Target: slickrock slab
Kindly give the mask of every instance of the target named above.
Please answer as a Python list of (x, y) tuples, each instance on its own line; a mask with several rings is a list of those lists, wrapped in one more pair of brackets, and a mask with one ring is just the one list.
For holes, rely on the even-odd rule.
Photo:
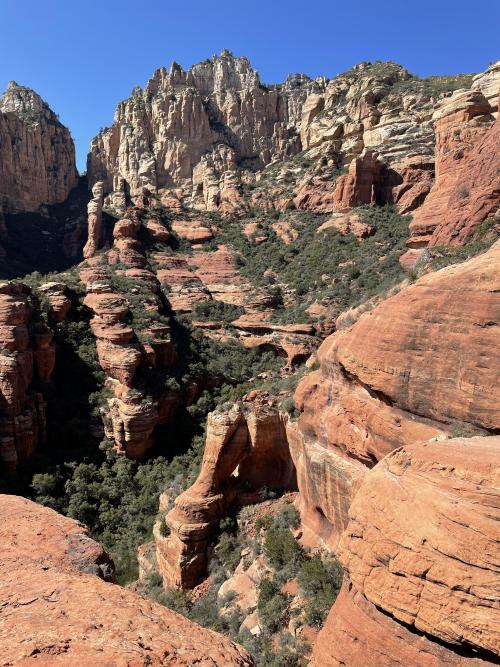
[(450, 644), (471, 647), (500, 655), (500, 492), (498, 485), (500, 470), (500, 436), (453, 439), (408, 445), (386, 457), (367, 475), (350, 508), (350, 521), (340, 543), (340, 557), (356, 589), (375, 605), (404, 623)]
[(324, 627), (320, 632), (314, 646), (310, 667), (356, 667), (360, 665), (367, 667), (486, 667), (495, 663), (485, 659), (457, 653), (420, 633), (410, 630), (393, 619), (363, 597), (349, 582), (345, 582), (337, 599), (330, 612)]
[(0, 560), (0, 597), (2, 601), (0, 623), (0, 662), (1, 666), (84, 667), (186, 667), (197, 664), (201, 667), (252, 666), (253, 662), (246, 652), (221, 635), (197, 626), (179, 615), (99, 577), (112, 574), (112, 563), (100, 545), (90, 539), (86, 527), (18, 496), (0, 496), (0, 541), (2, 545), (2, 556)]

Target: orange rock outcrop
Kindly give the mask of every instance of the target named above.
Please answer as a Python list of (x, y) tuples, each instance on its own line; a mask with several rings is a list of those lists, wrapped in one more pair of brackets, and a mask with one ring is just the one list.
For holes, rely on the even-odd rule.
[[(176, 361), (176, 350), (171, 338), (169, 321), (165, 314), (160, 285), (145, 256), (142, 244), (137, 238), (142, 230), (155, 239), (161, 229), (168, 231), (157, 219), (153, 225), (147, 214), (144, 221), (138, 211), (131, 211), (128, 217), (116, 222), (113, 232), (115, 239), (113, 248), (104, 255), (91, 257), (81, 265), (80, 276), (87, 289), (83, 304), (93, 313), (90, 326), (95, 336), (99, 362), (106, 375), (106, 385), (112, 395), (101, 410), (106, 437), (114, 442), (117, 451), (135, 459), (142, 458), (153, 443), (153, 431), (160, 424), (169, 423), (179, 402), (178, 394), (167, 389), (159, 396), (148, 395), (144, 387), (138, 389), (137, 378), (139, 370), (154, 367), (168, 369)], [(122, 267), (118, 271), (114, 268), (117, 263)]]
[(490, 104), (480, 91), (458, 91), (452, 97), (444, 99), (434, 113), (436, 140), (436, 181), (422, 207), (416, 211), (410, 226), (410, 239), (407, 244), (412, 248), (446, 245), (462, 245), (473, 238), (479, 225), (489, 218), (493, 218), (500, 209), (500, 155), (498, 149), (500, 141), (500, 119), (493, 116)]
[(2, 664), (45, 667), (77, 665), (81, 667), (181, 666), (198, 665), (250, 667), (254, 663), (246, 652), (221, 635), (202, 628), (162, 606), (107, 581), (113, 574), (112, 563), (103, 548), (89, 537), (87, 529), (81, 524), (22, 498), (11, 496), (0, 496), (0, 540), (2, 544), (2, 558), (0, 562), (0, 592), (2, 600), (2, 620), (0, 630), (0, 652)]
[(449, 644), (466, 646), (500, 655), (500, 555), (498, 548), (500, 517), (500, 494), (498, 487), (500, 436), (455, 439), (408, 445), (386, 457), (366, 477), (350, 508), (348, 525), (340, 543), (340, 557), (356, 589), (374, 604), (405, 624)]
[(382, 612), (355, 589), (349, 582), (345, 582), (314, 645), (310, 667), (342, 667), (364, 665), (368, 667), (486, 667), (495, 663), (466, 653), (462, 655), (406, 627)]
[(487, 252), (467, 262), (425, 276), (361, 316), (354, 325), (327, 338), (317, 352), (320, 369), (305, 377), (298, 386), (295, 399), (301, 413), (298, 422), (289, 423), (288, 430), (291, 451), (297, 470), (300, 509), (304, 526), (311, 536), (334, 547), (347, 523), (348, 508), (367, 470), (393, 450), (416, 441), (447, 435), (455, 423), (467, 423), (492, 432), (500, 427), (500, 366), (497, 351), (500, 345), (500, 247), (498, 243)]
[(200, 582), (206, 574), (208, 559), (207, 547), (228, 507), (234, 502), (245, 504), (245, 498), (254, 501), (259, 498), (258, 490), (264, 487), (275, 489), (292, 489), (296, 487), (295, 471), (290, 456), (285, 429), (285, 418), (266, 394), (249, 395), (242, 410), (236, 403), (229, 409), (224, 408), (209, 414), (207, 422), (207, 432), (204, 455), (200, 473), (196, 481), (190, 488), (175, 499), (175, 505), (165, 518), (168, 536), (158, 523), (154, 531), (158, 567), (166, 587), (192, 588)]
[(365, 478), (350, 508), (350, 521), (340, 543), (340, 558), (349, 575), (314, 648), (312, 664), (330, 667), (355, 664), (364, 656), (363, 662), (370, 667), (384, 667), (388, 665), (497, 665), (500, 652), (500, 595), (499, 591), (500, 563), (498, 548), (500, 495), (497, 484), (499, 465), (500, 438), (493, 436), (434, 441), (407, 445), (384, 458)]
[(34, 389), (33, 383), (36, 379), (45, 383), (49, 381), (55, 364), (55, 349), (52, 341), (53, 333), (45, 327), (37, 332), (35, 325), (36, 310), (32, 301), (31, 289), (21, 283), (0, 283), (0, 467), (8, 471), (13, 471), (18, 463), (26, 461), (32, 454), (37, 445), (45, 439), (45, 402), (41, 393)]

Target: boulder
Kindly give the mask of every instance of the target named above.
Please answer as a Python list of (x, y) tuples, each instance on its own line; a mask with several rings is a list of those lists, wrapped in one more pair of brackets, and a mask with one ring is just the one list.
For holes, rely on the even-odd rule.
[(84, 667), (147, 665), (158, 667), (167, 664), (187, 667), (192, 664), (249, 667), (254, 664), (246, 652), (221, 635), (200, 627), (166, 608), (108, 581), (113, 577), (113, 563), (102, 547), (89, 537), (86, 527), (49, 509), (15, 496), (0, 496), (0, 539), (4, 548), (0, 567), (0, 592), (2, 599), (2, 631), (0, 635), (0, 653), (5, 664), (47, 667), (77, 665)]

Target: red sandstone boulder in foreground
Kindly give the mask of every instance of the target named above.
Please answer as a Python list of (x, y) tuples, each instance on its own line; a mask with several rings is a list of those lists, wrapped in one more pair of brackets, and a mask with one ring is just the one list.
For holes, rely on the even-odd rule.
[(325, 625), (320, 633), (314, 646), (310, 667), (357, 667), (361, 665), (365, 667), (485, 667), (496, 663), (466, 655), (462, 656), (417, 632), (412, 631), (380, 611), (353, 587), (349, 582), (345, 582), (337, 599), (330, 612)]
[(152, 667), (201, 665), (200, 667), (250, 666), (254, 663), (245, 651), (217, 633), (199, 627), (174, 612), (100, 578), (112, 574), (112, 564), (100, 545), (89, 538), (86, 528), (77, 522), (19, 497), (0, 495), (0, 542), (3, 548), (0, 563), (0, 596), (2, 600), (2, 613), (0, 625), (0, 664), (6, 666), (63, 667)]
[(368, 474), (350, 508), (350, 521), (341, 541), (340, 557), (350, 577), (334, 605), (314, 649), (313, 665), (332, 666), (365, 664), (370, 667), (402, 666), (477, 665), (497, 664), (500, 653), (500, 554), (498, 547), (500, 536), (500, 492), (498, 488), (500, 437), (474, 437), (422, 443), (407, 446), (389, 455)]
[(321, 368), (307, 376), (299, 383), (295, 399), (302, 416), (287, 427), (291, 453), (295, 463), (300, 494), (298, 503), (306, 535), (334, 547), (347, 523), (348, 508), (367, 470), (393, 450), (405, 445), (449, 433), (454, 422), (464, 422), (495, 432), (500, 426), (500, 243), (487, 252), (469, 261), (427, 275), (361, 316), (354, 325), (327, 338), (317, 353)]

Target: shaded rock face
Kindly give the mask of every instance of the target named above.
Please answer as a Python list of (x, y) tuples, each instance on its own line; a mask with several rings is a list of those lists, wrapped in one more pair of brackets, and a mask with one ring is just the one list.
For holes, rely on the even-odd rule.
[(321, 84), (300, 76), (289, 79), (284, 85), (267, 88), (261, 84), (258, 75), (245, 58), (237, 58), (225, 50), (221, 55), (194, 66), (186, 72), (175, 62), (168, 73), (165, 68), (158, 69), (143, 91), (136, 87), (131, 97), (117, 107), (113, 126), (99, 134), (92, 142), (88, 160), (88, 171), (91, 184), (102, 179), (107, 193), (117, 190), (118, 183), (123, 179), (130, 194), (135, 197), (142, 188), (184, 187), (191, 188), (193, 177), (196, 184), (194, 196), (210, 209), (217, 205), (222, 191), (238, 182), (236, 161), (248, 161), (249, 166), (260, 167), (274, 159), (292, 155), (301, 149), (297, 129), (303, 102), (310, 91), (321, 88)]
[(161, 523), (155, 526), (154, 534), (158, 567), (166, 587), (192, 588), (204, 578), (208, 562), (207, 547), (218, 526), (220, 520), (233, 502), (245, 504), (245, 497), (252, 501), (259, 498), (258, 490), (264, 487), (289, 490), (296, 488), (295, 470), (291, 460), (285, 430), (285, 418), (266, 395), (249, 395), (243, 410), (236, 404), (229, 409), (213, 412), (208, 415), (205, 449), (200, 473), (195, 483), (175, 500), (175, 506), (168, 514), (165, 520), (170, 532), (169, 537), (162, 535)]
[(0, 537), (3, 547), (3, 555), (0, 565), (0, 589), (3, 603), (0, 653), (5, 664), (40, 665), (79, 665), (83, 667), (112, 665), (121, 666), (138, 665), (159, 667), (166, 664), (183, 666), (194, 665), (217, 665), (252, 666), (253, 662), (246, 652), (221, 635), (202, 628), (173, 612), (114, 584), (102, 580), (112, 578), (113, 564), (101, 546), (89, 538), (87, 529), (81, 524), (22, 498), (2, 495), (0, 501)]
[(44, 383), (49, 382), (55, 363), (55, 348), (52, 341), (53, 335), (49, 330), (37, 333), (34, 327), (34, 312), (30, 289), (21, 283), (0, 283), (0, 467), (7, 471), (13, 471), (19, 463), (27, 460), (45, 436), (45, 403), (42, 394), (33, 389), (33, 381), (38, 380)]
[[(436, 137), (436, 181), (422, 207), (416, 212), (410, 225), (410, 237), (408, 244), (410, 248), (446, 245), (462, 245), (473, 238), (480, 224), (490, 218), (500, 215), (500, 155), (498, 149), (500, 138), (500, 119), (495, 120), (489, 100), (478, 90), (458, 92), (438, 105), (434, 114)], [(497, 80), (497, 101), (500, 83)]]
[(35, 211), (42, 205), (49, 205), (63, 202), (77, 183), (77, 176), (74, 144), (68, 129), (64, 127), (45, 102), (33, 90), (20, 86), (14, 82), (10, 82), (5, 93), (0, 98), (0, 202), (8, 211)]
[(500, 247), (498, 243), (487, 252), (467, 262), (425, 276), (363, 315), (354, 325), (327, 338), (317, 353), (320, 369), (305, 377), (298, 386), (295, 399), (301, 414), (299, 420), (288, 425), (291, 454), (297, 469), (299, 504), (303, 523), (311, 538), (335, 546), (347, 522), (349, 506), (367, 470), (392, 451), (413, 442), (447, 435), (455, 422), (467, 423), (494, 433), (500, 428), (499, 393), (500, 368), (498, 359), (500, 308)]

